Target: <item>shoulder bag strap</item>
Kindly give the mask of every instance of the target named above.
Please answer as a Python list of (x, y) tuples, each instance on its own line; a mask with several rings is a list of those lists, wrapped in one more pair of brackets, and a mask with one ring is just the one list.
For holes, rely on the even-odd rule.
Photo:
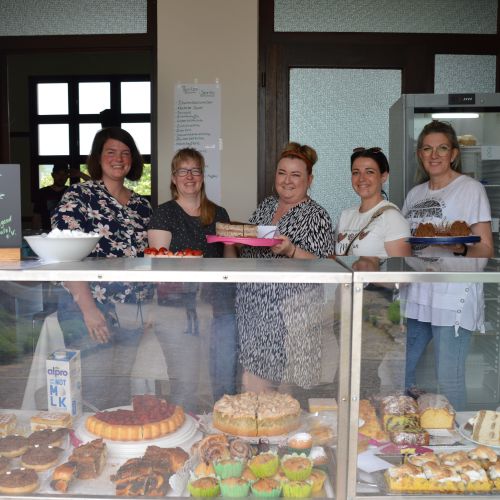
[(366, 225), (362, 228), (359, 231), (353, 238), (350, 242), (343, 255), (347, 256), (349, 251), (351, 247), (354, 242), (367, 227), (377, 218), (388, 209), (394, 209), (399, 211), (400, 210), (396, 207), (391, 205), (386, 205), (377, 210), (371, 217)]

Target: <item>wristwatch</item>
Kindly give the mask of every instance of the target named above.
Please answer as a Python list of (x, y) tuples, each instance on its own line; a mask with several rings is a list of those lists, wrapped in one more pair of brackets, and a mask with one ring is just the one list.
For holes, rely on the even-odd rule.
[(468, 246), (465, 244), (463, 244), (464, 249), (463, 250), (462, 252), (454, 252), (452, 253), (456, 256), (461, 256), (465, 257), (467, 254), (468, 250)]

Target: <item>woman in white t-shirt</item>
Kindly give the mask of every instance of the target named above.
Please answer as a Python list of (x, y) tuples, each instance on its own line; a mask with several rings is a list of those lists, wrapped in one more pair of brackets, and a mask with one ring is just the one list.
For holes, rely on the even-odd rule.
[[(493, 246), (490, 205), (482, 183), (460, 173), (460, 149), (455, 131), (449, 123), (435, 120), (424, 127), (417, 140), (417, 155), (422, 183), (413, 188), (407, 195), (402, 211), (409, 222), (413, 234), (418, 225), (423, 222), (439, 224), (462, 220), (470, 226), (472, 234), (481, 237), (480, 242), (473, 245), (460, 244), (444, 246), (417, 245), (413, 247), (414, 255), (424, 258), (438, 268), (443, 268), (445, 263), (440, 261), (449, 260), (448, 268), (452, 267), (454, 259), (466, 257), (488, 258), (493, 256)], [(434, 341), (435, 360), (438, 391), (445, 394), (457, 411), (465, 409), (466, 403), (465, 364), (473, 331), (484, 331), (484, 302), (482, 285), (477, 283), (412, 283), (401, 288), (401, 296), (404, 314), (407, 319), (407, 336), (405, 385), (407, 390), (416, 384), (416, 369), (419, 361), (430, 341)], [(461, 270), (464, 266), (460, 263), (456, 270)]]
[(351, 255), (384, 258), (392, 256), (411, 256), (411, 247), (407, 241), (410, 234), (409, 224), (400, 212), (397, 206), (384, 199), (382, 188), (389, 175), (389, 165), (386, 157), (379, 147), (367, 148), (355, 148), (351, 157), (351, 180), (353, 188), (360, 197), (361, 205), (342, 211), (336, 230), (336, 255)]

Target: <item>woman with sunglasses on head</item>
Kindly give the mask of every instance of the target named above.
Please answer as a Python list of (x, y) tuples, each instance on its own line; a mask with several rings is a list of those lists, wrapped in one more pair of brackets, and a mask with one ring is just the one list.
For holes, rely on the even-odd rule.
[[(403, 206), (403, 213), (408, 220), (413, 234), (418, 224), (427, 222), (439, 225), (456, 221), (464, 221), (470, 226), (472, 235), (480, 236), (480, 241), (472, 245), (460, 244), (450, 245), (425, 245), (413, 246), (414, 254), (419, 257), (430, 257), (434, 263), (441, 257), (450, 257), (453, 265), (453, 258), (474, 257), (488, 258), (493, 256), (493, 246), (490, 207), (484, 186), (469, 176), (461, 174), (460, 163), (460, 149), (455, 131), (449, 123), (434, 120), (424, 127), (417, 140), (417, 157), (421, 182), (409, 192)], [(416, 367), (430, 340), (434, 339), (434, 345), (438, 390), (446, 395), (456, 410), (463, 410), (466, 404), (465, 375), (465, 363), (473, 331), (484, 331), (484, 303), (482, 285), (475, 283), (413, 283), (402, 288), (401, 295), (407, 326), (406, 366), (405, 385), (407, 390), (416, 384)], [(471, 265), (477, 265), (476, 261), (468, 261)], [(467, 261), (463, 260), (460, 264), (466, 265)]]
[[(201, 250), (205, 258), (237, 257), (235, 247), (219, 243), (207, 244), (206, 235), (215, 235), (215, 222), (229, 222), (229, 216), (226, 210), (208, 199), (205, 189), (205, 160), (200, 152), (192, 148), (184, 148), (176, 152), (171, 163), (171, 200), (161, 205), (153, 213), (148, 229), (148, 237), (149, 245), (158, 249), (162, 247), (174, 252), (186, 249)], [(176, 403), (188, 407), (195, 399), (199, 378), (199, 327), (196, 308), (197, 302), (197, 283), (186, 283), (184, 287), (184, 303), (186, 307), (188, 325), (186, 331), (171, 324), (168, 327), (190, 336), (172, 340), (171, 331), (157, 332), (157, 336), (163, 348), (169, 372), (171, 391), (170, 398)], [(212, 305), (213, 315), (211, 330), (211, 353), (210, 366), (214, 398), (217, 399), (225, 393), (235, 393), (236, 359), (236, 344), (237, 340), (234, 310), (234, 286), (229, 284), (206, 286), (207, 298)], [(189, 409), (196, 411), (195, 406)]]
[(392, 256), (411, 256), (411, 249), (408, 239), (410, 232), (408, 223), (399, 210), (397, 206), (384, 199), (382, 186), (387, 181), (389, 174), (389, 165), (386, 157), (380, 148), (376, 147), (366, 149), (361, 147), (354, 149), (351, 158), (351, 179), (352, 187), (361, 199), (361, 205), (342, 211), (336, 230), (336, 255), (354, 255), (366, 257), (386, 258)]

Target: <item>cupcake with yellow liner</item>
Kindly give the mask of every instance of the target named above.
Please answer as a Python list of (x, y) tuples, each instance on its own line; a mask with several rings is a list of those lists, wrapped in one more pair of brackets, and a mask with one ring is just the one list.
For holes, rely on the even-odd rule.
[(214, 497), (220, 495), (220, 490), (219, 481), (214, 477), (204, 477), (191, 481), (188, 485), (188, 489), (192, 497)]
[(326, 473), (322, 470), (317, 468), (313, 468), (310, 475), (308, 479), (311, 483), (312, 489), (312, 494), (317, 493), (321, 491), (323, 487), (327, 477)]
[(313, 439), (311, 434), (306, 432), (299, 432), (289, 437), (287, 441), (287, 445), (289, 453), (303, 453), (307, 455), (311, 450)]
[(253, 495), (257, 497), (264, 497), (269, 498), (274, 497), (278, 497), (281, 495), (282, 487), (281, 483), (275, 479), (269, 478), (261, 478), (252, 484), (250, 488)]
[(303, 454), (300, 455), (296, 454), (282, 456), (281, 467), (288, 479), (295, 481), (302, 481), (308, 478), (312, 470), (313, 464), (312, 460)]
[(194, 472), (194, 473), (197, 478), (211, 476), (215, 476), (215, 470), (213, 465), (212, 462), (208, 461), (202, 461), (195, 467)]
[(245, 465), (243, 460), (233, 458), (229, 459), (215, 460), (213, 465), (215, 470), (216, 475), (221, 479), (232, 478), (236, 478), (240, 477), (243, 471)]
[(254, 482), (258, 479), (256, 475), (252, 472), (250, 468), (248, 467), (249, 466), (245, 467), (241, 476), (241, 478), (245, 480), (250, 483), (250, 484)]
[(232, 477), (220, 480), (220, 488), (222, 496), (225, 497), (239, 498), (248, 496), (250, 487), (250, 484), (242, 478)]
[(311, 496), (312, 492), (312, 485), (310, 481), (286, 481), (283, 485), (283, 497), (294, 498), (306, 498)]
[(255, 456), (248, 462), (248, 466), (255, 475), (259, 478), (269, 478), (273, 476), (277, 471), (279, 467), (279, 459), (277, 454), (270, 452), (266, 452)]

